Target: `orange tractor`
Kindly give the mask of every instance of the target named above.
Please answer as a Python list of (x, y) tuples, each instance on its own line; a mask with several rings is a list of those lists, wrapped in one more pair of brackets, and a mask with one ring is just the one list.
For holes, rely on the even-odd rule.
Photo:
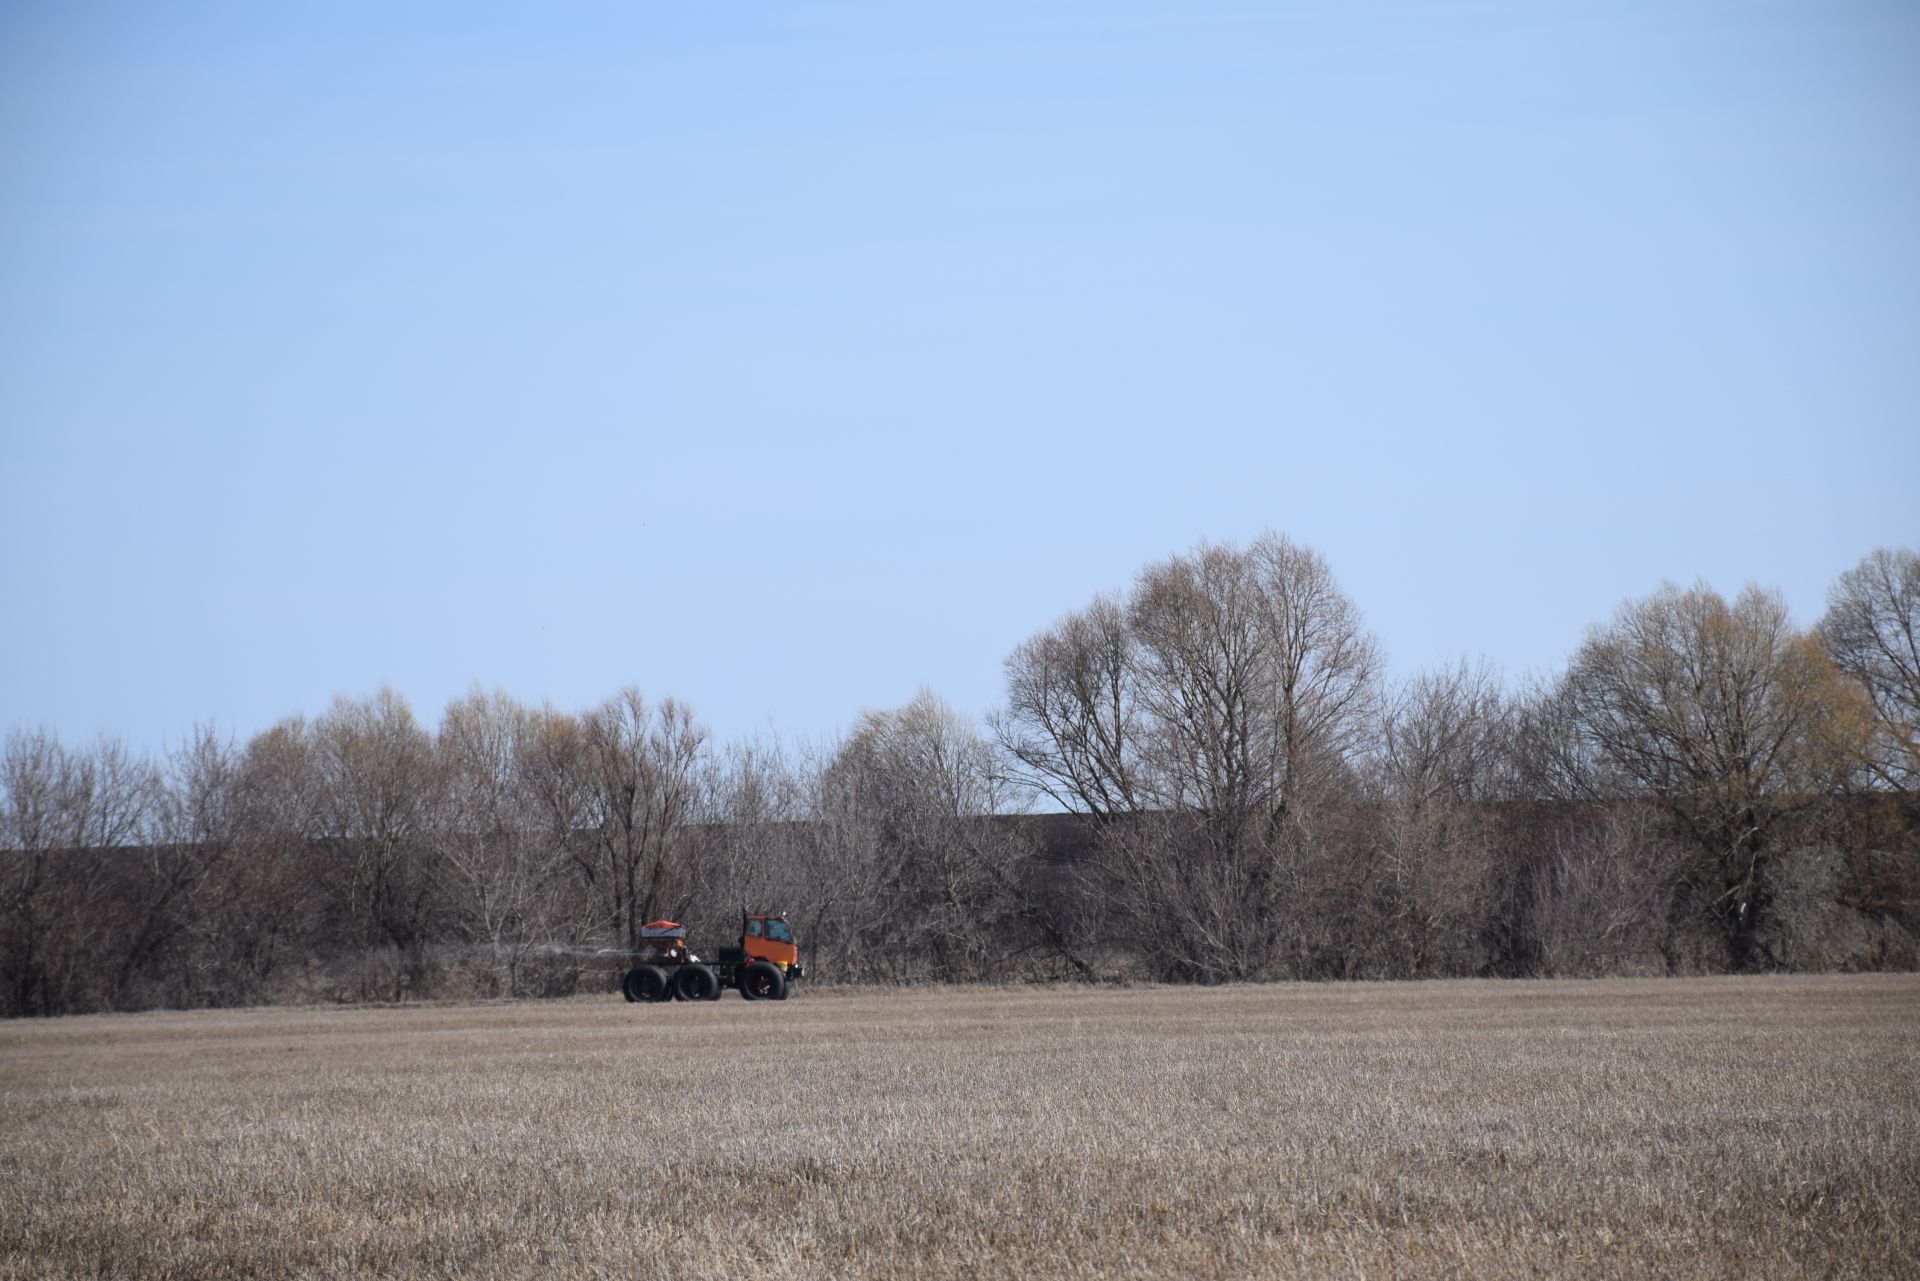
[(641, 929), (641, 946), (633, 954), (635, 963), (623, 979), (622, 992), (629, 1002), (717, 1000), (724, 990), (736, 987), (747, 1000), (785, 1000), (790, 980), (805, 976), (791, 927), (784, 914), (743, 915), (739, 945), (718, 948), (710, 961), (687, 948), (685, 926), (664, 920), (649, 923)]

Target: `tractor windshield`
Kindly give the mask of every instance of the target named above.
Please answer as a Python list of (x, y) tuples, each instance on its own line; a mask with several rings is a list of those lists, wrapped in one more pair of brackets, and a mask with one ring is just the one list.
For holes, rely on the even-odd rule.
[(770, 941), (786, 943), (791, 943), (793, 939), (788, 923), (783, 920), (774, 919), (766, 921), (765, 934)]

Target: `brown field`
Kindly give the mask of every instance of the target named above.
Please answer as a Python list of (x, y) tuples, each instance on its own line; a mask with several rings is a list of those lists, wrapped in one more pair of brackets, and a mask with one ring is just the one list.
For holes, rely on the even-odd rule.
[(557, 1003), (100, 1016), (0, 1026), (0, 1277), (418, 1276), (712, 1278), (1421, 1276), (1920, 1276), (1920, 975), (1748, 980), (1449, 983), (1114, 990), (1033, 989), (804, 993), (784, 1004), (627, 1005), (613, 997)]

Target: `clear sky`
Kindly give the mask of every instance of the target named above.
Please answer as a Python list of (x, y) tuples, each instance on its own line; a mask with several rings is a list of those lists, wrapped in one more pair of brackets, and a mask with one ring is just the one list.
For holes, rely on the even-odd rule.
[(1809, 623), (1833, 578), (1878, 544), (1920, 544), (1920, 4), (1855, 2), (1039, 4), (166, 4), (0, 0), (0, 721), (159, 748), (207, 719), (240, 736), (388, 681), (428, 720), (473, 682), (578, 709), (629, 683), (686, 700), (719, 736), (819, 737), (929, 686), (976, 715), (1000, 700), (1002, 659), (1016, 642), (1171, 551), (1275, 528), (1322, 551), (1404, 674), (1457, 655), (1483, 656), (1514, 677), (1557, 669), (1588, 625), (1665, 580), (1776, 585)]

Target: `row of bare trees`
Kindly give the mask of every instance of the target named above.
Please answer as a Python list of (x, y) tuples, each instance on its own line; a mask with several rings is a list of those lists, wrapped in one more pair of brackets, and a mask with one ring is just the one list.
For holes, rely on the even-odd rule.
[(1911, 551), (1877, 551), (1834, 585), (1825, 619), (1812, 632), (1796, 629), (1780, 596), (1750, 587), (1730, 602), (1707, 587), (1665, 587), (1592, 629), (1560, 677), (1510, 693), (1490, 671), (1464, 664), (1387, 687), (1377, 645), (1318, 554), (1271, 534), (1244, 548), (1208, 545), (1147, 568), (1125, 596), (1103, 596), (1018, 647), (1006, 662), (1009, 700), (994, 729), (1017, 778), (1097, 827), (1084, 892), (1108, 904), (1102, 927), (1162, 975), (1212, 980), (1253, 976), (1588, 972), (1632, 967), (1761, 969), (1796, 964), (1867, 964), (1914, 953), (1916, 723), (1920, 725), (1920, 558)]
[(141, 761), (112, 740), (72, 749), (46, 733), (12, 732), (0, 754), (0, 1010), (13, 1014), (301, 999), (400, 999), (420, 994), (557, 994), (612, 981), (647, 920), (668, 916), (719, 940), (743, 907), (789, 907), (819, 969), (856, 978), (984, 978), (1003, 957), (991, 948), (993, 896), (1009, 894), (1019, 841), (992, 818), (1011, 807), (984, 740), (931, 694), (893, 712), (865, 714), (851, 733), (822, 750), (756, 743), (717, 748), (685, 706), (628, 690), (578, 715), (524, 705), (503, 694), (476, 691), (450, 705), (432, 732), (393, 691), (339, 700), (318, 719), (289, 718), (239, 747), (206, 730), (162, 762)]
[(475, 690), (426, 728), (394, 692), (340, 699), (319, 718), (290, 718), (239, 746), (205, 730), (161, 761), (142, 760), (111, 741), (71, 748), (47, 733), (11, 732), (0, 762), (0, 1011), (7, 1013), (448, 994), (539, 995), (610, 986), (644, 922), (665, 915), (717, 941), (744, 905), (791, 910), (817, 974), (848, 980), (1151, 977), (1178, 981), (1912, 965), (1920, 916), (1915, 784), (1920, 775), (1920, 555), (1878, 551), (1836, 582), (1820, 626), (1797, 630), (1777, 594), (1666, 587), (1594, 627), (1560, 676), (1517, 691), (1467, 662), (1389, 684), (1378, 644), (1318, 553), (1271, 534), (1245, 547), (1204, 545), (1145, 568), (1127, 592), (1099, 597), (1018, 647), (1006, 662), (1007, 702), (983, 729), (927, 692), (823, 745), (714, 744), (687, 707), (628, 690), (579, 714)]

